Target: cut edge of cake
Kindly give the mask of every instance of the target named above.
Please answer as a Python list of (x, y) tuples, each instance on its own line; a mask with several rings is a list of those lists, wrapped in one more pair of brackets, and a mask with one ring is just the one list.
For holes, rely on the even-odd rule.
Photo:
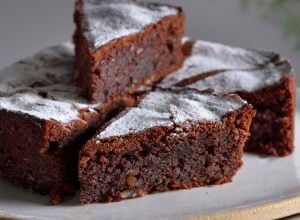
[(246, 150), (250, 152), (275, 156), (286, 156), (291, 154), (294, 149), (294, 129), (296, 90), (296, 78), (294, 70), (289, 60), (282, 56), (274, 52), (254, 49), (247, 49), (236, 47), (227, 46), (222, 44), (198, 40), (194, 41), (186, 38), (183, 44), (183, 51), (186, 56), (186, 59), (181, 69), (168, 76), (159, 83), (158, 87), (168, 88), (173, 86), (181, 88), (213, 89), (216, 94), (229, 93), (236, 93), (253, 105), (257, 110), (257, 114), (253, 121), (251, 129), (252, 136), (246, 145)]
[[(218, 96), (189, 89), (179, 90), (164, 90), (158, 89), (145, 95), (137, 105), (123, 112), (102, 127), (94, 137), (85, 146), (80, 152), (79, 173), (79, 180), (81, 184), (80, 195), (81, 203), (108, 202), (143, 196), (149, 193), (196, 187), (213, 184), (219, 184), (230, 182), (232, 177), (242, 164), (242, 158), (244, 144), (249, 135), (249, 129), (252, 118), (255, 114), (255, 110), (243, 100), (235, 95), (228, 95)], [(220, 163), (220, 167), (212, 165)]]
[[(181, 66), (184, 59), (181, 49), (181, 41), (184, 34), (185, 24), (185, 16), (181, 8), (162, 4), (146, 3), (140, 3), (128, 0), (124, 1), (110, 1), (102, 0), (98, 1), (82, 0), (78, 0), (76, 4), (75, 21), (77, 28), (74, 35), (74, 40), (76, 47), (76, 76), (78, 85), (82, 90), (82, 94), (87, 97), (93, 102), (103, 101), (104, 102), (117, 96), (124, 96), (144, 85), (152, 85)], [(131, 33), (112, 38), (99, 46), (91, 46), (86, 34), (95, 30), (98, 34), (94, 35), (100, 37), (104, 35), (97, 32), (102, 31), (110, 30), (113, 26), (116, 30), (138, 28)], [(140, 14), (143, 19), (139, 19), (130, 9), (138, 7)], [(93, 26), (93, 23), (105, 22), (105, 25), (100, 25)], [(108, 18), (103, 16), (109, 14)]]

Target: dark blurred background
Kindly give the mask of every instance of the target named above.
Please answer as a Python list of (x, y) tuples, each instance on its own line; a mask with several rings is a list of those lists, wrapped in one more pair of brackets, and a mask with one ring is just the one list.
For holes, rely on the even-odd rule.
[[(242, 46), (250, 48), (259, 48), (278, 51), (289, 58), (294, 64), (298, 77), (298, 83), (300, 83), (300, 0), (187, 0), (155, 0), (158, 2), (162, 2), (184, 6), (187, 16), (187, 34), (194, 38), (200, 38), (205, 40), (214, 41), (237, 46)], [(72, 34), (74, 28), (72, 19), (72, 15), (74, 7), (74, 0), (0, 0), (0, 69), (24, 57), (29, 56), (46, 46), (50, 46), (69, 39)]]

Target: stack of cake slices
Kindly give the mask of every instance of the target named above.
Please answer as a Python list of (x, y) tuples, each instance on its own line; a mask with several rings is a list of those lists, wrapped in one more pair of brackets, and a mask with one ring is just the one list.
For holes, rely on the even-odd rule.
[(225, 183), (229, 182), (241, 166), (243, 151), (274, 156), (285, 156), (293, 153), (295, 101), (296, 86), (294, 73), (290, 63), (284, 57), (272, 52), (232, 47), (219, 44), (184, 38), (185, 16), (181, 8), (163, 4), (138, 2), (127, 0), (77, 0), (75, 14), (76, 30), (73, 37), (74, 44), (65, 43), (45, 49), (33, 56), (13, 64), (0, 72), (0, 177), (35, 192), (49, 194), (52, 204), (58, 204), (65, 195), (72, 194), (80, 188), (80, 200), (82, 204), (114, 201), (143, 196), (150, 193)]

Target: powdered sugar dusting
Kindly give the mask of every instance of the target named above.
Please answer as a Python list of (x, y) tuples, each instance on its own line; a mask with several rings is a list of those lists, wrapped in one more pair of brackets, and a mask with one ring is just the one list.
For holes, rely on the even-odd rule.
[(178, 71), (165, 78), (160, 84), (161, 87), (171, 87), (183, 80), (199, 75), (210, 72), (216, 72), (220, 71), (220, 73), (206, 77), (188, 86), (193, 88), (202, 89), (212, 88), (217, 92), (230, 92), (245, 91), (252, 92), (279, 82), (282, 76), (291, 72), (291, 67), (289, 63), (278, 55), (272, 52), (261, 51), (257, 50), (250, 50), (241, 48), (231, 47), (219, 44), (201, 41), (197, 41), (193, 47), (191, 55), (186, 60), (182, 68)]
[(284, 72), (278, 71), (280, 66), (275, 66), (272, 64), (268, 65), (268, 66), (258, 70), (230, 71), (223, 72), (218, 74), (214, 76), (208, 77), (198, 81), (188, 86), (190, 88), (196, 88), (201, 90), (209, 88), (213, 88), (215, 93), (232, 93), (240, 91), (246, 91), (251, 92), (265, 87), (270, 86), (280, 81), (282, 77)]
[(137, 33), (150, 24), (155, 23), (159, 21), (166, 16), (178, 14), (178, 9), (174, 7), (149, 3), (139, 3), (128, 0), (80, 0), (83, 5), (83, 14), (84, 14), (82, 26), (84, 33), (92, 48), (97, 48), (110, 41), (122, 37)]
[(28, 93), (20, 94), (16, 94), (12, 96), (2, 97), (0, 103), (0, 108), (16, 112), (20, 112), (34, 116), (38, 118), (45, 119), (55, 119), (60, 121), (67, 122), (78, 118), (78, 109), (70, 103), (66, 103), (58, 101), (52, 100), (47, 100), (35, 94)]
[(73, 65), (74, 59), (73, 44), (66, 43), (61, 45), (45, 49), (32, 57), (25, 59), (6, 68), (0, 72), (0, 109), (27, 114), (40, 119), (50, 120), (51, 119), (66, 123), (79, 118), (79, 111), (82, 109), (88, 109), (91, 111), (97, 106), (88, 104), (87, 100), (83, 98), (79, 95), (79, 89), (73, 85)]
[(191, 119), (193, 118), (184, 111), (176, 106), (177, 105), (170, 104), (170, 108), (169, 110), (171, 118), (175, 123), (182, 123), (189, 120), (193, 120)]
[(144, 97), (138, 105), (137, 107), (131, 108), (126, 112), (122, 114), (114, 120), (96, 137), (98, 140), (109, 137), (116, 136), (121, 136), (132, 133), (143, 131), (146, 129), (158, 126), (171, 126), (178, 123), (182, 123), (189, 120), (196, 121), (220, 121), (225, 114), (240, 108), (247, 103), (240, 99), (236, 99), (229, 97), (220, 97), (209, 94), (200, 93), (192, 90), (172, 91), (166, 91), (158, 89), (157, 91), (151, 92)]

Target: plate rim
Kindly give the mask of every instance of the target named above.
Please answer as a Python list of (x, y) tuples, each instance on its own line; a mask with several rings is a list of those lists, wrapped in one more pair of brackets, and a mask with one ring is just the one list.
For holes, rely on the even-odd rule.
[(263, 204), (248, 208), (241, 209), (239, 210), (227, 211), (220, 213), (215, 214), (190, 216), (186, 219), (195, 220), (221, 220), (226, 219), (237, 220), (244, 219), (242, 220), (258, 219), (256, 220), (265, 219), (275, 219), (282, 218), (294, 215), (300, 213), (300, 196), (295, 196), (288, 199), (279, 200), (277, 201)]
[[(245, 220), (256, 219), (258, 220), (263, 219), (276, 219), (291, 216), (300, 213), (300, 196), (296, 196), (288, 199), (280, 200), (273, 202), (263, 204), (248, 208), (237, 210), (230, 211), (226, 211), (221, 213), (214, 214), (189, 216), (183, 217), (184, 219), (193, 220), (221, 220), (225, 219), (236, 220), (241, 220), (241, 219)], [(0, 220), (11, 220), (18, 219), (18, 217), (25, 217), (27, 216), (1, 215), (0, 213)]]

